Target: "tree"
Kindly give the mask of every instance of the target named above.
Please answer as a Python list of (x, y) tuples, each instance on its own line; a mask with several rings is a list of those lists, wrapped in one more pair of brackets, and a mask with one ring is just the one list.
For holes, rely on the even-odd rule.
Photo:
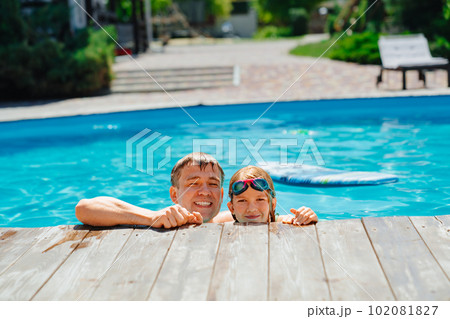
[(390, 21), (388, 27), (401, 31), (422, 32), (428, 37), (432, 37), (436, 32), (439, 33), (445, 32), (445, 24), (443, 22), (446, 10), (449, 5), (449, 0), (434, 0), (420, 1), (398, 0), (383, 0), (385, 4), (386, 10)]
[[(206, 7), (206, 15), (213, 15), (219, 17), (226, 17), (230, 14), (232, 7), (231, 0), (204, 0)], [(116, 13), (120, 21), (126, 22), (131, 19), (132, 9), (132, 5), (131, 0), (119, 0), (116, 9)], [(152, 14), (156, 14), (161, 11), (164, 12), (171, 6), (173, 2), (179, 2), (190, 1), (188, 0), (151, 0)], [(138, 8), (139, 11), (139, 5)]]
[(3, 46), (14, 43), (26, 41), (26, 26), (21, 16), (20, 9), (20, 2), (17, 0), (0, 0), (0, 42)]
[(217, 17), (228, 17), (232, 9), (232, 1), (230, 0), (206, 0), (207, 10), (208, 13)]
[(450, 0), (446, 0), (444, 4), (443, 13), (444, 11), (444, 17), (448, 22), (450, 19)]
[(355, 21), (357, 21), (352, 28), (353, 31), (362, 32), (367, 30), (380, 33), (385, 16), (384, 2), (381, 0), (347, 0), (341, 9), (333, 24), (334, 31), (342, 31), (348, 28)]
[(289, 24), (290, 20), (289, 11), (292, 9), (304, 8), (309, 14), (319, 3), (324, 2), (324, 0), (280, 0), (276, 1), (272, 0), (255, 0), (255, 5), (257, 9), (263, 23), (270, 23), (278, 25), (285, 25)]

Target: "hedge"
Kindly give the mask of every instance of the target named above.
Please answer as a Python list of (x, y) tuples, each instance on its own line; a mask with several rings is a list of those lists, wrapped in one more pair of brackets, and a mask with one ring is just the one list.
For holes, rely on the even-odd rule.
[(330, 58), (349, 62), (355, 62), (361, 64), (381, 64), (381, 60), (378, 45), (379, 34), (370, 32), (363, 32), (365, 33), (354, 34), (350, 36), (341, 38), (331, 49), (329, 55)]
[[(69, 23), (70, 17), (70, 12), (66, 1), (58, 0), (33, 10), (31, 14), (20, 13), (20, 0), (0, 0), (0, 37), (2, 45), (0, 49), (0, 99), (54, 98), (90, 95), (102, 89), (109, 87), (112, 77), (112, 67), (115, 43), (103, 30), (83, 29), (76, 32), (71, 32)], [(107, 32), (115, 37), (116, 33), (113, 27), (106, 27)]]
[[(46, 39), (32, 46), (25, 43), (14, 43), (0, 48), (0, 96), (7, 99), (40, 98), (54, 98), (90, 95), (98, 91), (109, 87), (112, 77), (111, 69), (114, 57), (114, 43), (103, 30), (91, 31), (88, 36), (87, 46), (75, 51), (68, 51), (63, 44), (51, 39)], [(109, 27), (108, 33), (115, 33)]]

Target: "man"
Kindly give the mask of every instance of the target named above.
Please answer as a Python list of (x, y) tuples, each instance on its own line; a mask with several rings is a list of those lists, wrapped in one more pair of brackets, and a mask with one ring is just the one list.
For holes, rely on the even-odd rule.
[(233, 221), (232, 215), (228, 212), (219, 213), (223, 198), (223, 192), (224, 172), (215, 158), (208, 154), (202, 153), (191, 153), (179, 160), (174, 167), (171, 174), (170, 196), (175, 205), (156, 211), (138, 207), (112, 197), (98, 197), (91, 199), (83, 199), (76, 205), (76, 216), (82, 223), (94, 226), (112, 226), (122, 224), (151, 226), (157, 228), (171, 228), (187, 224), (200, 224), (204, 222), (222, 222)]
[[(155, 211), (135, 206), (115, 198), (109, 197), (98, 197), (91, 199), (82, 199), (76, 206), (76, 216), (82, 223), (94, 226), (113, 226), (122, 224), (135, 225), (144, 225), (159, 228), (171, 228), (188, 224), (201, 224), (205, 222), (221, 223), (235, 221), (229, 211), (219, 213), (223, 198), (223, 192), (224, 173), (220, 165), (215, 158), (208, 154), (199, 152), (188, 154), (177, 162), (171, 173), (171, 179), (170, 196), (175, 205), (167, 207), (159, 211)], [(291, 210), (299, 224), (307, 224), (313, 221), (317, 221), (317, 215), (309, 208), (303, 207), (297, 210)], [(294, 217), (286, 217), (285, 220), (292, 224)]]

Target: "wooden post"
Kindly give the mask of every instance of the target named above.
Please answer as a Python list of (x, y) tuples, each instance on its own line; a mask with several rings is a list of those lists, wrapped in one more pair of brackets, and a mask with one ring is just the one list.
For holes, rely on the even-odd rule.
[(402, 70), (403, 78), (403, 90), (406, 90), (406, 70)]
[(148, 42), (147, 49), (151, 49), (151, 43), (153, 39), (152, 17), (151, 4), (151, 0), (144, 0), (145, 4), (145, 20), (147, 35), (147, 40)]
[(448, 87), (450, 87), (450, 64), (448, 64), (447, 69), (447, 73), (448, 83)]
[[(148, 47), (147, 28), (147, 24), (144, 0), (139, 0), (139, 4), (140, 14), (138, 21), (139, 27), (140, 44), (140, 49), (143, 53), (144, 52), (146, 51)], [(145, 29), (143, 28), (145, 25)]]
[(109, 10), (112, 12), (116, 13), (116, 0), (110, 0), (108, 3)]
[(92, 22), (91, 17), (93, 17), (93, 11), (92, 0), (85, 0), (85, 7), (87, 14), (87, 25), (90, 26), (91, 26), (93, 21)]
[(134, 47), (134, 54), (137, 54), (139, 51), (140, 46), (139, 43), (139, 29), (137, 13), (137, 5), (136, 1), (138, 0), (132, 0), (132, 19), (133, 27)]
[(424, 84), (425, 89), (426, 87), (426, 78), (425, 71), (421, 69), (419, 69), (418, 72), (419, 80), (422, 80)]
[(382, 81), (382, 77), (383, 69), (381, 66), (380, 73), (377, 78), (377, 80), (376, 87), (377, 85), (377, 88)]

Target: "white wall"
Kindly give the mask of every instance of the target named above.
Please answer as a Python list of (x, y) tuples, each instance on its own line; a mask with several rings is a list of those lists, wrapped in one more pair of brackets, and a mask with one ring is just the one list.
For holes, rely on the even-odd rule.
[(231, 15), (228, 21), (233, 25), (234, 31), (238, 36), (243, 37), (252, 37), (257, 30), (258, 21), (257, 20), (257, 13), (254, 8), (250, 8), (250, 9), (248, 14), (237, 14)]
[(77, 0), (77, 4), (72, 0), (68, 0), (68, 4), (70, 9), (70, 22), (71, 30), (75, 30), (85, 28), (87, 24), (87, 18), (86, 13), (79, 7), (82, 6), (85, 10), (86, 8), (85, 0)]

